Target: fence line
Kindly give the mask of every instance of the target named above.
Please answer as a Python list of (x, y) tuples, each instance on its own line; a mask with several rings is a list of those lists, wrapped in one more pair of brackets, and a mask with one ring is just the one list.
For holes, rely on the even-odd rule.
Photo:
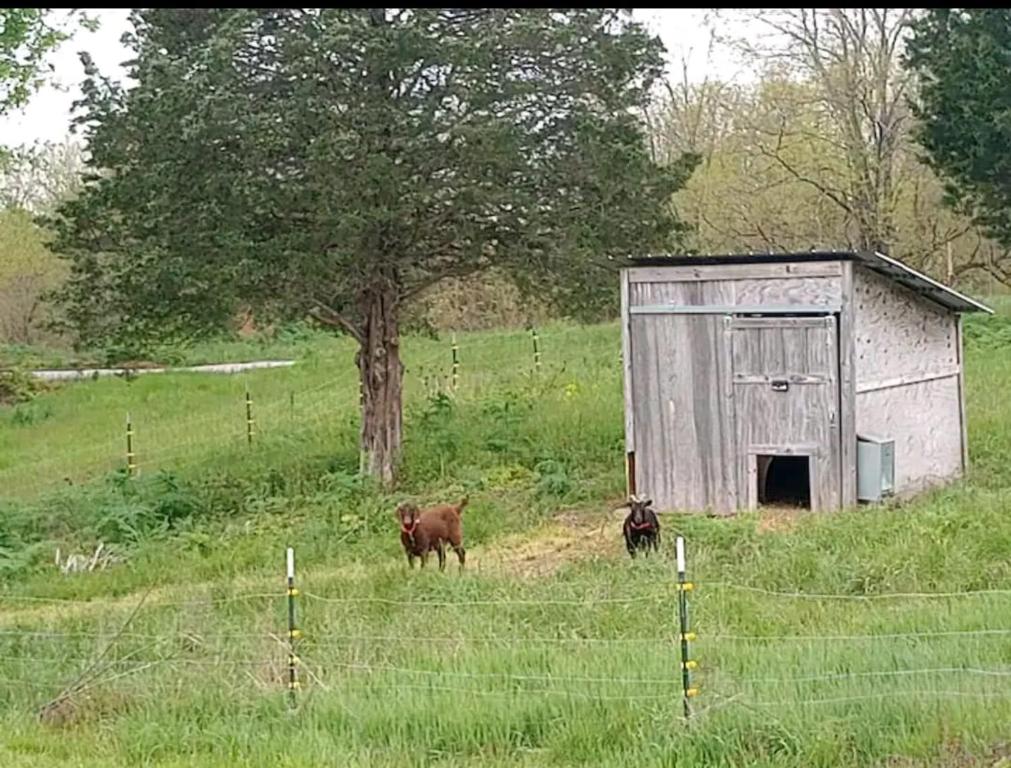
[(656, 701), (660, 700), (674, 702), (678, 700), (677, 696), (669, 694), (645, 695), (613, 695), (547, 688), (518, 688), (510, 690), (495, 690), (435, 685), (423, 685), (401, 684), (393, 685), (369, 684), (356, 686), (341, 686), (338, 690), (396, 691), (411, 690), (448, 692), (468, 695), (514, 697), (519, 696), (528, 697), (532, 695), (555, 695), (597, 701)]
[(988, 677), (1011, 677), (1011, 668), (990, 669), (974, 667), (934, 667), (927, 668), (830, 673), (819, 675), (811, 675), (776, 677), (760, 677), (734, 678), (734, 682), (754, 684), (779, 684), (828, 681), (835, 680), (911, 676), (941, 674), (951, 674), (970, 675)]
[[(426, 370), (442, 370), (445, 374), (442, 388), (455, 399), (465, 398), (469, 390), (489, 382), (508, 381), (514, 377), (502, 374), (503, 353), (527, 363), (513, 370), (535, 372), (537, 365), (528, 330), (518, 330), (462, 335), (458, 337), (460, 386), (454, 391), (449, 385), (452, 374), (451, 343), (446, 339), (427, 349), (423, 348), (417, 360), (405, 355), (405, 392), (413, 388), (410, 382), (417, 378), (418, 396), (431, 396), (430, 382), (423, 380)], [(225, 411), (172, 420), (169, 426), (162, 416), (145, 423), (144, 416), (135, 412), (136, 454), (141, 471), (171, 462), (176, 455), (186, 455), (192, 448), (213, 450), (233, 436), (237, 442), (246, 438), (240, 394), (236, 394), (235, 407), (224, 406)], [(64, 476), (83, 481), (124, 464), (123, 437), (119, 431), (120, 416), (117, 412), (110, 436), (75, 450), (55, 455), (24, 459), (14, 465), (0, 469), (0, 484), (6, 484), (14, 494), (39, 492), (59, 487)], [(259, 425), (256, 438), (262, 439), (268, 434), (293, 434), (290, 413), (302, 423), (313, 407), (350, 408), (357, 406), (357, 379), (353, 366), (346, 367), (335, 359), (326, 361), (347, 374), (348, 382), (329, 380), (300, 391), (291, 391), (268, 398), (255, 397), (255, 418)], [(586, 333), (582, 327), (560, 326), (542, 330), (538, 337), (538, 351), (543, 367), (549, 367), (552, 353), (561, 358), (577, 358), (580, 351), (565, 342), (571, 335)], [(214, 427), (221, 433), (207, 440), (192, 440), (192, 434)], [(333, 395), (307, 403), (305, 397), (329, 389)], [(508, 340), (516, 342), (499, 349), (493, 348)], [(494, 371), (474, 370), (494, 366)], [(320, 419), (315, 424), (334, 423)]]
[[(338, 693), (404, 691), (442, 692), (483, 697), (554, 696), (594, 701), (677, 703), (682, 698), (675, 663), (677, 644), (688, 637), (669, 620), (670, 632), (638, 637), (552, 635), (564, 626), (548, 628), (544, 635), (458, 635), (432, 636), (357, 633), (344, 626), (329, 627), (326, 613), (319, 622), (310, 613), (302, 614), (298, 639), (305, 633), (313, 638), (307, 655), (294, 647), (295, 632), (282, 633), (279, 618), (276, 632), (226, 632), (204, 635), (194, 630), (69, 632), (14, 628), (0, 629), (0, 637), (94, 638), (112, 642), (132, 639), (153, 641), (118, 658), (104, 658), (104, 673), (86, 684), (89, 689), (146, 669), (244, 669), (246, 677), (261, 685), (249, 670), (267, 668), (282, 672), (286, 662), (304, 670), (303, 680)], [(1003, 680), (1011, 677), (1011, 666), (988, 666), (981, 655), (964, 666), (923, 666), (914, 668), (838, 670), (773, 677), (723, 675), (717, 666), (705, 665), (701, 671), (703, 685), (713, 685), (715, 702), (694, 712), (693, 718), (735, 704), (765, 708), (848, 704), (906, 696), (1011, 701), (1011, 691), (969, 690), (904, 690), (901, 686), (878, 693), (815, 698), (793, 694), (776, 701), (748, 701), (740, 691), (726, 698), (718, 690), (725, 686), (782, 686), (839, 682), (866, 690), (866, 681), (956, 676), (966, 679)], [(304, 596), (310, 604), (408, 606), (414, 608), (445, 608), (639, 605), (675, 599), (673, 579), (665, 591), (617, 597), (544, 598), (425, 600), (372, 597), (336, 597), (294, 590), (253, 592), (227, 596), (156, 599), (144, 604), (142, 609), (212, 607)], [(439, 669), (439, 660), (408, 666), (384, 659), (369, 661), (358, 656), (382, 653), (388, 645), (404, 644), (507, 645), (517, 650), (536, 646), (614, 648), (602, 669), (597, 651), (587, 665), (568, 665), (563, 673), (552, 674), (553, 654), (535, 660), (529, 669), (474, 671), (463, 668)], [(699, 628), (702, 643), (821, 643), (907, 640), (921, 638), (1011, 637), (1011, 628), (995, 627), (853, 634), (783, 634), (769, 635), (708, 633), (705, 620)], [(130, 604), (124, 599), (85, 599), (4, 594), (0, 603), (75, 605)], [(91, 664), (94, 655), (3, 655), (0, 662), (11, 665)], [(671, 676), (625, 674), (627, 658), (638, 658), (646, 647), (652, 658), (666, 657)], [(272, 642), (262, 653), (226, 641), (244, 639)], [(595, 692), (594, 686), (639, 686), (644, 693)], [(942, 593), (896, 593), (886, 597), (914, 600)], [(172, 643), (185, 639), (197, 646), (183, 652), (197, 657), (181, 656)], [(1004, 590), (943, 593), (949, 598), (993, 593), (1004, 594)], [(443, 684), (443, 680), (481, 682), (492, 687), (467, 687)], [(804, 594), (757, 590), (772, 598), (792, 598)], [(688, 585), (683, 583), (677, 595), (687, 600)], [(19, 688), (19, 682), (7, 677), (4, 684)], [(717, 586), (733, 588), (743, 586), (724, 581)], [(584, 655), (566, 655), (561, 658), (584, 659)], [(494, 683), (511, 686), (498, 690)], [(637, 649), (630, 657), (624, 650)]]
[[(633, 645), (648, 645), (661, 646), (678, 642), (676, 633), (664, 636), (640, 637), (602, 637), (596, 636), (562, 637), (502, 635), (494, 636), (413, 636), (328, 633), (327, 638), (348, 642), (412, 643), (416, 642), (493, 644), (497, 643), (522, 644), (547, 644), (558, 645), (575, 644), (628, 646)], [(957, 630), (930, 632), (835, 635), (785, 635), (771, 636), (703, 634), (705, 640), (798, 642), (904, 640), (912, 638), (1011, 636), (1011, 629), (986, 629), (982, 630)], [(277, 634), (268, 632), (256, 633), (221, 633), (205, 634), (193, 631), (173, 633), (107, 632), (61, 631), (22, 629), (0, 629), (0, 637), (103, 638), (117, 637), (135, 639), (170, 639), (174, 638), (199, 640), (222, 639), (275, 639)]]
[(205, 634), (193, 631), (168, 634), (164, 632), (156, 633), (148, 633), (128, 631), (121, 632), (113, 629), (103, 632), (5, 629), (0, 629), (0, 637), (70, 638), (91, 639), (131, 639), (154, 640), (184, 639), (188, 640), (241, 639), (277, 640), (278, 633), (263, 632), (259, 633), (221, 633)]
[(322, 602), (334, 604), (357, 604), (370, 603), (408, 607), (452, 607), (505, 606), (514, 605), (519, 606), (560, 605), (583, 606), (595, 604), (632, 604), (644, 602), (653, 602), (670, 596), (668, 595), (641, 595), (617, 598), (597, 598), (589, 597), (581, 599), (546, 599), (542, 600), (526, 599), (438, 601), (412, 600), (400, 600), (389, 598), (370, 597), (352, 598), (331, 598), (308, 592), (302, 592), (303, 597)]
[(1004, 636), (1011, 635), (1011, 629), (994, 628), (970, 630), (932, 630), (897, 633), (878, 633), (821, 635), (807, 634), (785, 635), (741, 635), (716, 633), (706, 634), (707, 639), (737, 642), (826, 642), (841, 641), (850, 642), (885, 639), (889, 640), (934, 637), (969, 636)]
[(976, 698), (984, 700), (1005, 700), (1011, 703), (1011, 691), (1001, 693), (995, 692), (982, 692), (951, 690), (900, 690), (852, 696), (812, 699), (802, 699), (759, 701), (744, 701), (751, 706), (766, 707), (772, 708), (777, 707), (803, 705), (816, 705), (846, 703), (874, 700), (889, 699), (898, 696), (907, 696), (924, 697), (933, 696), (945, 698)]
[(814, 593), (777, 591), (746, 585), (724, 582), (707, 582), (706, 586), (750, 592), (770, 596), (792, 599), (867, 601), (875, 600), (953, 598), (983, 596), (1006, 596), (1011, 595), (1011, 589), (987, 589), (943, 592), (904, 592), (857, 595), (838, 593)]
[(395, 666), (386, 664), (380, 665), (357, 664), (338, 662), (328, 662), (315, 657), (316, 664), (323, 667), (331, 666), (349, 670), (376, 673), (394, 672), (400, 674), (459, 677), (463, 678), (553, 682), (551, 681), (656, 685), (673, 686), (681, 684), (675, 678), (613, 677), (596, 677), (588, 676), (523, 674), (503, 672), (499, 673), (493, 672), (481, 673), (453, 670), (437, 670)]
[[(113, 658), (103, 658), (102, 663), (106, 665), (139, 664), (151, 666), (179, 664), (189, 666), (213, 667), (218, 666), (261, 666), (278, 661), (270, 658), (255, 659), (186, 659), (170, 657), (160, 658)], [(0, 656), (0, 661), (26, 661), (51, 663), (72, 661), (87, 662), (93, 661), (94, 657), (74, 656), (52, 657), (22, 657)]]
[[(281, 592), (275, 593), (251, 593), (222, 598), (214, 598), (196, 597), (186, 600), (149, 600), (145, 602), (144, 608), (161, 607), (191, 607), (196, 602), (209, 605), (219, 605), (258, 599), (281, 599), (285, 593)], [(117, 605), (124, 604), (127, 598), (107, 598), (103, 597), (87, 599), (31, 596), (25, 595), (8, 595), (0, 594), (0, 605), (4, 602), (22, 602), (47, 604), (106, 605)]]
[[(591, 596), (569, 599), (547, 598), (492, 599), (451, 601), (402, 599), (378, 597), (332, 597), (306, 591), (301, 593), (302, 597), (329, 604), (378, 604), (408, 607), (449, 607), (566, 605), (581, 606), (596, 604), (630, 604), (668, 600), (674, 596), (674, 583), (670, 589), (660, 592), (617, 597), (595, 597)], [(279, 599), (285, 596), (285, 591), (240, 594), (229, 597), (192, 597), (187, 599), (169, 600), (148, 599), (145, 607), (166, 606), (190, 606), (194, 601), (210, 604), (223, 604), (258, 599)], [(74, 598), (5, 594), (0, 592), (0, 602), (17, 602), (96, 605), (121, 602), (129, 597), (115, 598), (104, 597)], [(1011, 595), (1011, 588), (938, 593), (892, 593), (873, 596), (882, 599), (917, 599), (927, 597), (952, 598), (991, 595), (1002, 596)], [(737, 640), (777, 640), (785, 637), (817, 639), (848, 639), (867, 635), (749, 635), (711, 634), (707, 637)], [(853, 599), (862, 600), (862, 596), (785, 593), (755, 589), (771, 596)], [(716, 586), (749, 590), (753, 588), (728, 582), (720, 582)], [(896, 637), (914, 636), (924, 633), (892, 634)], [(706, 588), (713, 586), (707, 581)]]

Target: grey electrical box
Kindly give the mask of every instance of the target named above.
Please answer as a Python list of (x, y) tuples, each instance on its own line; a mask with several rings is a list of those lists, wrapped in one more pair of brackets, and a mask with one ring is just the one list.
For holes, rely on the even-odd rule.
[(876, 502), (894, 493), (894, 440), (864, 434), (858, 435), (857, 456), (857, 496), (859, 501), (868, 502)]

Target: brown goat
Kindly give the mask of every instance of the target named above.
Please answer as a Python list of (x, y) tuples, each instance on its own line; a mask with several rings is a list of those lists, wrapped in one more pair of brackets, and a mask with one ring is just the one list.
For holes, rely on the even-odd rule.
[(408, 502), (401, 503), (396, 510), (396, 516), (400, 524), (401, 540), (408, 558), (409, 565), (413, 568), (415, 558), (420, 558), (422, 567), (426, 564), (429, 551), (437, 551), (440, 571), (444, 571), (446, 559), (446, 543), (450, 545), (457, 554), (461, 570), (465, 562), (465, 552), (462, 539), (462, 512), (469, 500), (465, 496), (457, 505), (443, 504), (421, 510), (415, 504)]

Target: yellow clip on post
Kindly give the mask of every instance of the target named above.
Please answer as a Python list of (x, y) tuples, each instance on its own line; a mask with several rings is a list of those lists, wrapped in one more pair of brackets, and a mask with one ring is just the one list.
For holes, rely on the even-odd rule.
[(689, 660), (683, 663), (683, 668), (691, 670), (697, 668), (698, 664), (696, 660)]
[(289, 688), (293, 690), (301, 689), (301, 685), (300, 681), (293, 681), (289, 683)]
[(697, 637), (696, 633), (692, 632), (687, 632), (680, 636), (679, 640), (680, 639), (687, 641), (694, 641)]
[(700, 692), (697, 688), (690, 688), (685, 691), (685, 696), (688, 698), (693, 698), (698, 696)]
[(288, 589), (288, 595), (290, 596), (298, 596), (300, 593), (298, 589), (293, 587)]
[(694, 584), (691, 582), (678, 583), (678, 590), (687, 592), (694, 590)]
[(298, 629), (293, 629), (289, 632), (289, 636), (293, 639), (298, 639), (304, 636), (303, 635), (302, 631)]

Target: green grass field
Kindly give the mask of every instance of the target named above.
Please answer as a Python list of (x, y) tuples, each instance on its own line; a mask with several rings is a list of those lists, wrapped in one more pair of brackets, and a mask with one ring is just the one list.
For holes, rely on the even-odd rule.
[[(744, 515), (728, 521), (685, 516), (666, 519), (664, 557), (629, 563), (611, 510), (623, 494), (621, 390), (617, 325), (542, 330), (543, 368), (535, 374), (529, 333), (460, 336), (460, 386), (454, 398), (432, 394), (432, 375), (449, 376), (449, 341), (407, 339), (407, 459), (402, 488), (386, 494), (356, 477), (356, 387), (348, 344), (316, 339), (296, 346), (297, 367), (233, 377), (158, 375), (68, 385), (0, 415), (0, 759), (2, 766), (647, 766), (995, 766), (1008, 755), (1011, 688), (1011, 407), (1005, 394), (1011, 375), (1011, 319), (1005, 309), (996, 318), (972, 318), (966, 331), (972, 473), (968, 481), (908, 503), (830, 515)], [(469, 569), (407, 573), (391, 510), (400, 497), (442, 501), (467, 492), (472, 500), (465, 516)], [(672, 547), (675, 529), (688, 540), (699, 689), (692, 723), (682, 723)], [(297, 711), (287, 709), (283, 549), (290, 543), (298, 554), (301, 677)], [(62, 576), (52, 563), (54, 550), (88, 552), (102, 540), (124, 561), (100, 572)], [(123, 474), (125, 412), (133, 416), (141, 475), (129, 482)], [(243, 397), (247, 385), (253, 395), (257, 434), (247, 446)], [(95, 662), (82, 691), (36, 715)], [(248, 350), (221, 348), (219, 356), (248, 357)]]

